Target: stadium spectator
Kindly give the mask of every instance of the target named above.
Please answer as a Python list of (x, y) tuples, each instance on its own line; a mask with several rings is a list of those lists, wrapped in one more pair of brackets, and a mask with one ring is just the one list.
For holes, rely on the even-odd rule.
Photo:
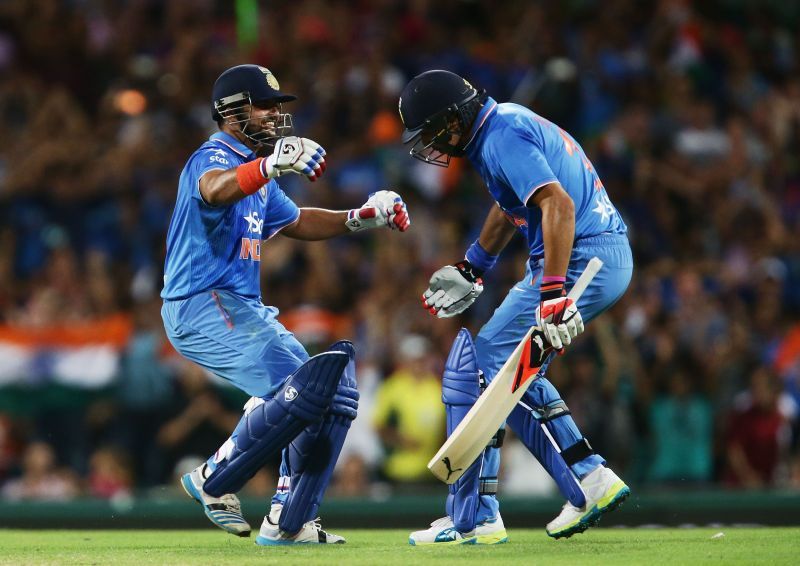
[(387, 454), (382, 469), (386, 478), (395, 482), (410, 482), (431, 480), (426, 464), (443, 440), (445, 417), (444, 409), (441, 403), (441, 379), (431, 372), (430, 344), (427, 339), (418, 335), (407, 335), (401, 339), (395, 360), (396, 368), (386, 379), (377, 392), (372, 418)]
[(48, 443), (40, 441), (34, 441), (26, 447), (22, 456), (22, 473), (18, 478), (14, 478), (6, 482), (2, 489), (2, 496), (10, 501), (21, 500), (44, 501), (65, 501), (78, 497), (80, 490), (77, 476), (74, 472), (66, 468), (59, 466), (53, 449)]

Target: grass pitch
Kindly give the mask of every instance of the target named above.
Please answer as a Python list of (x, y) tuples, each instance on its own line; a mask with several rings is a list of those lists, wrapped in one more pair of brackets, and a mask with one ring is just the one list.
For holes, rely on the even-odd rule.
[(407, 530), (334, 530), (348, 539), (345, 545), (258, 548), (251, 539), (240, 539), (212, 529), (186, 531), (100, 530), (38, 531), (0, 530), (0, 565), (84, 564), (116, 566), (162, 564), (201, 565), (294, 564), (363, 565), (472, 564), (562, 564), (567, 565), (596, 564), (726, 564), (797, 564), (800, 547), (800, 528), (726, 528), (708, 529), (594, 529), (566, 540), (556, 541), (550, 539), (540, 530), (511, 530), (509, 543), (489, 547), (483, 546), (413, 547), (407, 544)]

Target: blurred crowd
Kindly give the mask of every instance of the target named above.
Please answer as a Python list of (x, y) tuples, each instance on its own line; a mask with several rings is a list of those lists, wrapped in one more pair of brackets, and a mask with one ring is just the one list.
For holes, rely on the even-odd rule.
[[(283, 321), (313, 353), (342, 337), (356, 344), (362, 407), (342, 456), (333, 491), (354, 496), (380, 485), (400, 490), (432, 480), (424, 466), (444, 437), (444, 412), (439, 400), (442, 363), (460, 325), (476, 332), (524, 270), (527, 249), (518, 237), (510, 244), (474, 306), (459, 318), (438, 320), (419, 307), (419, 298), (435, 268), (458, 260), (479, 230), (491, 203), (477, 176), (457, 162), (446, 170), (413, 161), (399, 142), (398, 94), (407, 80), (425, 69), (444, 68), (462, 74), (499, 101), (524, 103), (573, 134), (582, 144), (629, 227), (636, 267), (630, 290), (549, 371), (584, 433), (620, 474), (636, 485), (800, 488), (800, 40), (800, 5), (789, 2), (659, 0), (509, 1), (472, 0), (235, 2), (202, 0), (9, 0), (0, 3), (0, 242), (0, 325), (9, 331), (86, 323), (122, 312), (132, 327), (111, 382), (98, 389), (52, 382), (42, 375), (0, 385), (0, 498), (67, 499), (82, 494), (113, 498), (167, 483), (217, 448), (241, 415), (242, 394), (177, 357), (165, 341), (159, 314), (165, 238), (181, 167), (194, 149), (215, 130), (210, 107), (210, 88), (221, 70), (244, 61), (265, 65), (299, 101), (287, 105), (298, 132), (321, 143), (328, 151), (328, 172), (313, 186), (299, 178), (281, 178), (280, 185), (299, 204), (341, 209), (358, 206), (377, 188), (394, 188), (407, 200), (413, 224), (409, 233), (373, 233), (308, 244), (277, 236), (262, 248), (263, 301), (281, 308)], [(550, 488), (512, 438), (501, 470), (510, 492), (539, 493)], [(275, 478), (274, 465), (248, 488), (268, 495)]]

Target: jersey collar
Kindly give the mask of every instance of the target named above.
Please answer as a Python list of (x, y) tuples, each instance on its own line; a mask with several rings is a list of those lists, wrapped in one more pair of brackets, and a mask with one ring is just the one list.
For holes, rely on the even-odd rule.
[(497, 103), (492, 97), (487, 97), (486, 101), (477, 116), (470, 131), (467, 143), (463, 145), (464, 150), (469, 151), (470, 144), (474, 141), (478, 134), (478, 133), (486, 121), (497, 109)]
[(215, 141), (228, 147), (232, 151), (244, 158), (249, 159), (255, 156), (255, 153), (249, 148), (234, 137), (227, 133), (222, 131), (215, 133), (209, 137), (209, 141)]

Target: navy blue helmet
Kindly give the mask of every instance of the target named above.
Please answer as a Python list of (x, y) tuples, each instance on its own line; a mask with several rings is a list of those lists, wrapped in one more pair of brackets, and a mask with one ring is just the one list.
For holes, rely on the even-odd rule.
[[(241, 132), (258, 147), (273, 143), (279, 138), (289, 135), (293, 129), (291, 115), (282, 111), (282, 103), (296, 100), (296, 96), (282, 92), (276, 78), (267, 68), (252, 64), (245, 64), (232, 67), (224, 71), (217, 79), (212, 90), (212, 116), (214, 120), (238, 126)], [(279, 108), (278, 117), (267, 120), (262, 124), (250, 124), (252, 105), (260, 103), (275, 103)]]
[[(486, 98), (485, 91), (476, 89), (467, 80), (456, 74), (445, 70), (430, 70), (414, 77), (403, 90), (399, 102), (399, 112), (405, 128), (402, 138), (404, 144), (413, 143), (410, 152), (412, 156), (425, 162), (447, 167), (451, 156), (463, 156), (466, 135)], [(460, 136), (457, 142), (451, 144), (451, 139), (454, 134)]]

